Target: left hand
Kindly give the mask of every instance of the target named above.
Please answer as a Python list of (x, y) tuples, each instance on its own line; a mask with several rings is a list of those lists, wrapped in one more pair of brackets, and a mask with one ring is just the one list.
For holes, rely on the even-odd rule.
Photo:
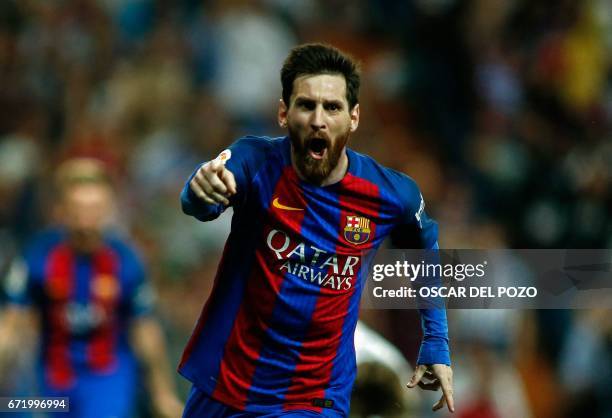
[[(410, 381), (407, 385), (408, 388), (413, 388), (418, 385), (424, 390), (429, 390), (436, 391), (441, 387), (443, 392), (441, 397), (433, 406), (432, 411), (440, 410), (446, 402), (449, 411), (454, 413), (454, 407), (452, 379), (452, 371), (451, 367), (444, 364), (434, 364), (432, 365), (418, 365)], [(423, 377), (430, 382), (422, 382)]]

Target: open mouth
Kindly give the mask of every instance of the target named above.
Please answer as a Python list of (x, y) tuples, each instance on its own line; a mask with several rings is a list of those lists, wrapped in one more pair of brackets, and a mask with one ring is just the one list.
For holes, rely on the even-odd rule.
[(308, 144), (308, 152), (310, 156), (314, 159), (320, 160), (324, 158), (328, 148), (328, 141), (324, 138), (312, 138)]

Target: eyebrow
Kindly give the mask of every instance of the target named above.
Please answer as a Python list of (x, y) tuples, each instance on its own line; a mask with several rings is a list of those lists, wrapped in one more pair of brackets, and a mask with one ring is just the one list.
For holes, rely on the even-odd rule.
[[(334, 104), (340, 107), (341, 107), (345, 106), (342, 100), (334, 99), (323, 99), (323, 104)], [(303, 103), (316, 102), (317, 100), (304, 96), (299, 96), (295, 98), (295, 103)]]
[(301, 96), (299, 96), (295, 98), (295, 102), (313, 102), (316, 100), (307, 97)]

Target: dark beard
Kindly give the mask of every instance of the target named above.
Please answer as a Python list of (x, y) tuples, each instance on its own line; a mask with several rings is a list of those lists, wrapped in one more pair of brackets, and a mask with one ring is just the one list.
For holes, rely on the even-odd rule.
[(333, 144), (329, 143), (325, 157), (321, 160), (313, 159), (309, 153), (309, 143), (312, 138), (307, 138), (303, 142), (298, 134), (289, 127), (289, 134), (292, 146), (293, 160), (297, 167), (299, 172), (308, 182), (319, 185), (327, 178), (338, 163), (343, 149), (348, 141), (350, 134), (349, 130), (343, 135), (338, 137)]

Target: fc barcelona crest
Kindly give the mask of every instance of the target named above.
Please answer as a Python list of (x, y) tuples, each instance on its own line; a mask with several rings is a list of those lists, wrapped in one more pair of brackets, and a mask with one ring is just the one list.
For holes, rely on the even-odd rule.
[(115, 276), (110, 275), (106, 274), (101, 274), (94, 277), (94, 279), (91, 283), (91, 291), (95, 297), (104, 300), (112, 300), (116, 298), (120, 291), (118, 280)]
[(344, 238), (349, 242), (353, 244), (358, 245), (365, 243), (369, 240), (371, 231), (370, 226), (370, 220), (364, 217), (346, 215), (346, 225), (344, 229)]

